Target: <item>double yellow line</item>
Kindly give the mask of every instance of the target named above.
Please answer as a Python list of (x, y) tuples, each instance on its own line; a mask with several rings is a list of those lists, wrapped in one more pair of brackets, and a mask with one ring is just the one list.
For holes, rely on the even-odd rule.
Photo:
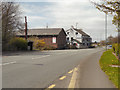
[[(75, 88), (76, 78), (77, 80), (77, 74), (78, 68), (76, 66), (74, 69), (68, 72), (69, 74), (73, 72), (72, 77), (69, 84), (68, 89)], [(50, 89), (55, 87), (57, 85), (53, 84), (51, 85), (46, 89), (44, 90), (50, 90)], [(62, 80), (66, 78), (66, 76), (62, 76), (62, 77), (58, 79), (61, 80)]]
[(75, 88), (76, 78), (77, 80), (77, 74), (78, 68), (74, 68), (71, 80), (70, 79), (70, 83), (68, 87), (69, 88)]

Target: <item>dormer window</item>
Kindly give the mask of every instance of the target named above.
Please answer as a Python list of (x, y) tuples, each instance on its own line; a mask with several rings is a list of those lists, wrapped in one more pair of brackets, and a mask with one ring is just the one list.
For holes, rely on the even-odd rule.
[(66, 33), (69, 35), (69, 32)]
[(76, 32), (76, 35), (78, 35), (78, 32)]

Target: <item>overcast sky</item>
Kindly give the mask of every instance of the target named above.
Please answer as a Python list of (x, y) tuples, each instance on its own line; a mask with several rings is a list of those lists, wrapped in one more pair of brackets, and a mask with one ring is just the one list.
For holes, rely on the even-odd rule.
[[(93, 41), (99, 41), (105, 39), (105, 14), (96, 9), (94, 5), (89, 2), (89, 0), (73, 0), (69, 1), (65, 0), (60, 2), (55, 1), (47, 0), (43, 2), (40, 2), (41, 0), (34, 2), (20, 2), (20, 7), (23, 16), (27, 16), (28, 20), (28, 28), (45, 28), (47, 23), (49, 28), (63, 28), (66, 30), (72, 27), (71, 26), (72, 24), (75, 28), (76, 27), (76, 23), (78, 23), (77, 28), (83, 29), (83, 31), (90, 35), (92, 37)], [(116, 29), (114, 25), (112, 25), (112, 15), (108, 15), (108, 37), (109, 35), (116, 36), (117, 34)]]

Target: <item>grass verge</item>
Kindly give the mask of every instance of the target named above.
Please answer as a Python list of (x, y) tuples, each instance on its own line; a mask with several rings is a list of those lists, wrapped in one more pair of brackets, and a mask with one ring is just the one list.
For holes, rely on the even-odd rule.
[(120, 77), (119, 79), (120, 74), (119, 70), (120, 68), (116, 67), (112, 67), (109, 65), (120, 65), (120, 61), (118, 61), (118, 59), (112, 54), (112, 50), (107, 50), (109, 51), (105, 51), (101, 57), (100, 61), (99, 61), (101, 69), (107, 74), (109, 78), (113, 83), (116, 87), (116, 88), (120, 88), (120, 84), (119, 81)]

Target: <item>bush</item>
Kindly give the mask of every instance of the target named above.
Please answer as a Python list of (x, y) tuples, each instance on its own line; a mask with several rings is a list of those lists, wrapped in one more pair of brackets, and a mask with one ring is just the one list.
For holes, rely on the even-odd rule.
[(118, 49), (118, 44), (116, 43), (112, 45), (112, 52), (113, 50), (114, 54), (115, 52), (118, 57), (118, 51), (120, 55), (120, 44)]
[(35, 49), (43, 50), (45, 46), (45, 44), (44, 40), (37, 40), (36, 42), (37, 42), (35, 47), (37, 48)]
[(12, 38), (9, 43), (10, 50), (27, 50), (27, 41), (25, 39), (21, 38)]
[(32, 37), (27, 39), (33, 41), (33, 46), (36, 51), (36, 49), (39, 50), (52, 50), (57, 49), (55, 47), (48, 45), (47, 46), (43, 39), (41, 40), (37, 37)]
[(44, 48), (44, 50), (55, 50), (56, 48), (52, 46), (48, 45), (47, 44)]

